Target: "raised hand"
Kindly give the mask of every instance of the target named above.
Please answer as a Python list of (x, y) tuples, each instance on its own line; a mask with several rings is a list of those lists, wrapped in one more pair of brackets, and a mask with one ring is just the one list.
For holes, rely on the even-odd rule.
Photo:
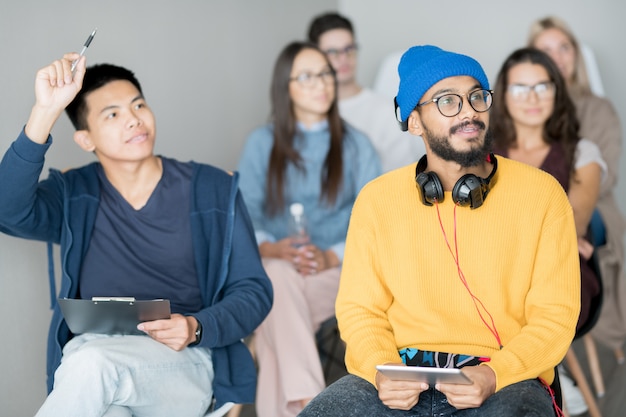
[[(69, 53), (64, 55), (62, 59), (57, 60), (37, 72), (35, 80), (35, 94), (36, 100), (26, 127), (26, 134), (32, 140), (39, 143), (45, 143), (52, 127), (65, 108), (74, 98), (81, 88), (86, 69), (85, 58), (76, 53)], [(71, 69), (72, 61), (79, 59), (73, 75)]]

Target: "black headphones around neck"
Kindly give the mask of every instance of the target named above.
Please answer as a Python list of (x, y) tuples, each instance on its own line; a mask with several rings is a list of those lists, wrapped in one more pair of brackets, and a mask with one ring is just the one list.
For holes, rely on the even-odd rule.
[[(482, 178), (472, 174), (465, 174), (457, 181), (452, 190), (452, 196), (454, 203), (463, 206), (468, 206), (472, 209), (478, 208), (483, 204), (485, 199), (491, 188), (491, 182), (497, 170), (497, 160), (492, 152), (486, 159), (493, 164), (493, 169), (487, 178)], [(444, 198), (444, 194), (443, 187), (439, 178), (435, 172), (425, 172), (427, 165), (427, 157), (425, 154), (419, 161), (416, 167), (416, 174), (415, 181), (421, 197), (422, 203), (428, 206), (432, 206), (434, 202), (442, 202)]]

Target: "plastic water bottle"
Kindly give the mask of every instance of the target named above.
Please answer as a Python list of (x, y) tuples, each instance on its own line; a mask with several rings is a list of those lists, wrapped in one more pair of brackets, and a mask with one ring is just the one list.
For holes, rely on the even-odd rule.
[(289, 232), (290, 236), (293, 240), (293, 245), (296, 247), (300, 247), (307, 244), (309, 241), (309, 236), (307, 230), (307, 221), (304, 212), (304, 208), (302, 204), (297, 202), (291, 204), (289, 208), (290, 215), (289, 224)]

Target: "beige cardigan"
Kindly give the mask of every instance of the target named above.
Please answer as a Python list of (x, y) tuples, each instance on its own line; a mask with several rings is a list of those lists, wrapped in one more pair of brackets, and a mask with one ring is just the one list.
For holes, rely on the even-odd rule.
[(608, 167), (607, 179), (602, 184), (597, 205), (605, 224), (607, 231), (607, 244), (597, 249), (604, 288), (604, 300), (601, 315), (592, 333), (596, 339), (613, 349), (621, 347), (626, 337), (626, 279), (623, 275), (624, 253), (623, 239), (626, 228), (626, 223), (615, 198), (613, 191), (617, 184), (622, 143), (620, 120), (611, 103), (606, 99), (592, 95), (587, 95), (574, 99), (580, 124), (580, 136), (591, 140), (597, 144)]

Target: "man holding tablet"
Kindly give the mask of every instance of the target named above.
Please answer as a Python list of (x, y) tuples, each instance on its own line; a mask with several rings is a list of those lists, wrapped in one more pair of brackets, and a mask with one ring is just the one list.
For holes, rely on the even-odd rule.
[[(432, 46), (415, 46), (404, 53), (398, 68), (400, 78), (396, 114), (402, 128), (424, 139), (427, 154), (417, 164), (387, 173), (364, 186), (354, 205), (346, 243), (344, 263), (336, 305), (336, 313), (342, 338), (346, 341), (346, 364), (350, 374), (331, 385), (307, 406), (299, 416), (508, 416), (550, 416), (554, 411), (551, 391), (555, 366), (562, 360), (573, 338), (580, 307), (580, 284), (577, 242), (571, 206), (558, 182), (544, 172), (490, 153), (493, 140), (488, 130), (492, 93), (482, 67), (475, 59)], [(450, 382), (441, 375), (429, 379), (395, 375), (380, 365), (460, 369), (470, 381)]]

